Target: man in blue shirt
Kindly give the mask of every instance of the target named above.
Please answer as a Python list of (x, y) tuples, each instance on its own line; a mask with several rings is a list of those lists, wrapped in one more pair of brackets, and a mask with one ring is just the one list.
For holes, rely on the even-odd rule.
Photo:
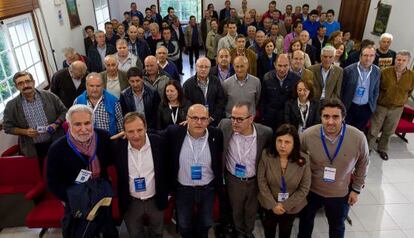
[(318, 12), (317, 10), (313, 10), (310, 12), (310, 16), (303, 24), (303, 28), (309, 32), (310, 36), (310, 38), (314, 38), (316, 36), (318, 28), (319, 28), (320, 24), (317, 20), (316, 22), (318, 16)]
[(326, 36), (330, 36), (332, 32), (340, 30), (340, 24), (339, 22), (334, 20), (334, 16), (335, 16), (334, 10), (330, 9), (329, 9), (326, 14), (327, 17), (327, 21), (322, 24), (327, 28), (326, 35)]

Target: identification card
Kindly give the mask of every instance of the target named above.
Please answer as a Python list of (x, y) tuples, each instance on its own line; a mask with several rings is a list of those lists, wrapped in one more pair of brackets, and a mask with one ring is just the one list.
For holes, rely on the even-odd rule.
[(235, 176), (240, 178), (244, 178), (246, 175), (246, 167), (245, 165), (237, 164), (236, 163), (235, 170)]
[(202, 178), (202, 167), (198, 165), (195, 165), (191, 166), (191, 176), (192, 180), (201, 180)]
[(47, 130), (48, 126), (37, 126), (37, 128), (36, 129), (38, 133), (43, 134), (43, 133), (47, 133)]
[(75, 181), (75, 183), (79, 184), (84, 183), (88, 181), (92, 173), (93, 172), (83, 169), (82, 168), (78, 175)]
[(326, 182), (335, 182), (336, 168), (326, 167), (324, 169), (323, 180)]
[(278, 202), (282, 202), (288, 199), (289, 197), (289, 193), (278, 193)]
[(364, 95), (365, 89), (364, 87), (358, 87), (356, 93), (358, 97), (362, 97)]
[(135, 192), (141, 192), (146, 191), (146, 186), (145, 177), (141, 177), (137, 178), (134, 178), (134, 182)]

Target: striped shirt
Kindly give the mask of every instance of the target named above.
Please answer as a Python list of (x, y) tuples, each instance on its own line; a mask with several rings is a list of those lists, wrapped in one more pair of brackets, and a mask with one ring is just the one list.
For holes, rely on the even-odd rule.
[[(183, 185), (188, 186), (201, 186), (209, 184), (214, 178), (214, 174), (212, 168), (211, 162), (212, 160), (208, 140), (209, 133), (206, 128), (206, 134), (199, 138), (194, 138), (190, 135), (188, 131), (183, 143), (180, 153), (179, 160), (178, 182)], [(192, 166), (201, 166), (201, 180), (192, 180)]]
[(226, 156), (226, 167), (229, 172), (236, 176), (235, 168), (237, 163), (246, 167), (245, 177), (248, 178), (256, 176), (256, 166), (257, 144), (257, 135), (255, 127), (253, 125), (253, 134), (245, 136), (238, 133), (234, 133), (230, 140), (229, 145), (228, 152)]

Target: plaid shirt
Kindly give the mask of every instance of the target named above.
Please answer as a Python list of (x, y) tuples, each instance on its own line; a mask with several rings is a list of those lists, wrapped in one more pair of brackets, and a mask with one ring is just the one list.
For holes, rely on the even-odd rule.
[[(110, 117), (109, 113), (105, 110), (104, 100), (104, 96), (101, 101), (96, 105), (95, 104), (95, 109), (89, 100), (87, 101), (87, 105), (91, 107), (94, 111), (94, 124), (96, 128), (102, 129), (108, 131), (109, 131), (110, 123)], [(122, 124), (123, 118), (121, 108), (119, 101), (116, 104), (115, 109), (116, 119), (117, 133), (123, 130), (123, 128)]]
[[(23, 109), (25, 117), (27, 121), (29, 128), (37, 129), (38, 126), (48, 126), (48, 123), (46, 115), (43, 108), (43, 104), (40, 96), (36, 91), (33, 101), (27, 101), (25, 97), (23, 97), (22, 104)], [(36, 143), (42, 143), (50, 140), (50, 138), (51, 138), (49, 133), (39, 133), (39, 135), (38, 136), (33, 138), (33, 142)]]

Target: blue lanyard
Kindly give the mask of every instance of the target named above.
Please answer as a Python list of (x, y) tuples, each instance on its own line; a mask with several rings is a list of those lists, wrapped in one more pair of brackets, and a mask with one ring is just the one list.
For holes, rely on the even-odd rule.
[(283, 174), (281, 177), (282, 181), (281, 186), (281, 191), (282, 193), (286, 193), (287, 191), (287, 187), (285, 177)]
[(96, 133), (96, 147), (94, 152), (92, 156), (89, 161), (85, 159), (85, 157), (81, 155), (81, 153), (79, 151), (73, 144), (70, 140), (69, 137), (69, 132), (67, 132), (66, 135), (67, 141), (72, 150), (73, 150), (78, 157), (82, 159), (82, 161), (89, 165), (96, 157), (97, 145), (98, 140), (98, 136)]
[(344, 122), (343, 126), (342, 131), (339, 141), (339, 142), (336, 149), (334, 154), (332, 158), (329, 152), (326, 144), (325, 135), (323, 131), (323, 126), (321, 126), (320, 130), (321, 138), (323, 146), (325, 153), (330, 161), (331, 165), (337, 156), (341, 148), (345, 134), (346, 129), (346, 125)]

